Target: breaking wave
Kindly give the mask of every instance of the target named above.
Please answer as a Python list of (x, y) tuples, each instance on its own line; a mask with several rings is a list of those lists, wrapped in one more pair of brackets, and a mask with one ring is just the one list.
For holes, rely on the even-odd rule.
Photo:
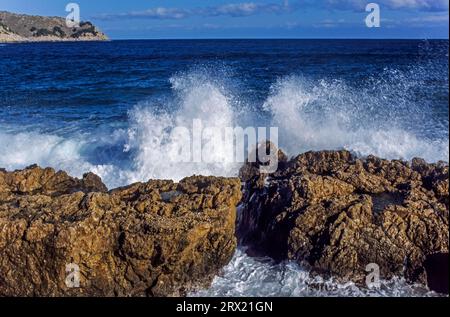
[(173, 76), (170, 80), (173, 93), (161, 99), (142, 102), (129, 111), (128, 128), (90, 133), (79, 131), (70, 135), (59, 136), (36, 131), (26, 132), (9, 131), (0, 133), (0, 166), (10, 169), (21, 168), (34, 163), (66, 170), (76, 177), (87, 171), (95, 172), (101, 176), (109, 187), (119, 186), (138, 181), (145, 181), (151, 178), (164, 178), (177, 180), (194, 174), (236, 176), (240, 165), (220, 158), (225, 158), (230, 149), (221, 147), (222, 143), (203, 142), (203, 153), (213, 157), (210, 163), (177, 162), (173, 159), (184, 145), (176, 135), (176, 127), (186, 127), (191, 133), (193, 119), (200, 119), (204, 127), (265, 126), (274, 126), (279, 128), (279, 146), (291, 156), (309, 150), (348, 149), (362, 156), (371, 154), (390, 159), (396, 158), (409, 160), (415, 157), (423, 157), (428, 161), (449, 160), (448, 133), (448, 119), (438, 120), (432, 116), (433, 110), (430, 105), (420, 103), (414, 99), (421, 82), (398, 71), (388, 70), (377, 79), (371, 78), (364, 86), (353, 87), (341, 80), (314, 80), (299, 76), (289, 76), (278, 79), (272, 86), (262, 104), (252, 104), (240, 97), (239, 92), (227, 86), (226, 80), (203, 70), (197, 70)]
[(372, 154), (385, 158), (410, 160), (414, 157), (421, 157), (431, 162), (439, 160), (448, 161), (449, 154), (448, 141), (448, 120), (447, 127), (440, 127), (429, 117), (433, 110), (424, 105), (419, 105), (411, 99), (411, 89), (395, 83), (398, 77), (391, 74), (393, 78), (377, 84), (377, 90), (362, 87), (350, 88), (345, 82), (338, 80), (327, 81), (325, 80), (313, 81), (294, 76), (281, 79), (272, 86), (272, 91), (262, 107), (272, 115), (272, 125), (279, 127), (280, 134), (279, 138), (281, 147), (291, 155), (310, 150), (337, 149), (347, 149), (361, 156)]
[[(189, 73), (171, 78), (173, 94), (172, 99), (168, 101), (159, 109), (152, 107), (152, 103), (140, 104), (130, 112), (131, 125), (128, 132), (128, 142), (125, 150), (134, 150), (136, 154), (134, 158), (134, 172), (130, 174), (131, 180), (139, 180), (151, 178), (166, 178), (178, 180), (184, 177), (196, 174), (223, 176), (234, 176), (239, 166), (232, 162), (227, 162), (229, 149), (222, 147), (222, 143), (206, 138), (201, 142), (203, 160), (208, 155), (208, 160), (196, 163), (191, 160), (187, 162), (179, 162), (179, 151), (184, 147), (188, 147), (187, 151), (193, 159), (192, 143), (194, 138), (193, 131), (193, 120), (200, 120), (203, 127), (217, 127), (221, 129), (236, 126), (236, 114), (232, 106), (231, 96), (226, 91), (223, 86), (201, 73)], [(177, 127), (186, 128), (189, 133), (185, 138), (177, 136)]]

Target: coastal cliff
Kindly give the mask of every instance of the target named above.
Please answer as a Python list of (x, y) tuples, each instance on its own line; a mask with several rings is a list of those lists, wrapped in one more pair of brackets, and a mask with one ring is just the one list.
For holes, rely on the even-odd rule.
[(79, 27), (75, 27), (71, 28), (67, 27), (65, 19), (60, 17), (52, 17), (36, 16), (20, 14), (16, 14), (4, 11), (0, 11), (0, 43), (25, 42), (43, 42), (47, 41), (51, 42), (62, 41), (103, 41), (109, 38), (90, 22), (81, 22)]

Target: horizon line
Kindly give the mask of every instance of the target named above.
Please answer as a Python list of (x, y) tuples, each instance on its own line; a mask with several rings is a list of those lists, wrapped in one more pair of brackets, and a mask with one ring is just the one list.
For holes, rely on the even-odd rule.
[(287, 38), (279, 37), (269, 37), (265, 38), (255, 37), (241, 37), (237, 38), (229, 37), (210, 37), (212, 38), (207, 37), (203, 38), (109, 38), (109, 41), (128, 40), (449, 40), (449, 37), (444, 38), (421, 38), (417, 37), (393, 38), (369, 38), (359, 37), (343, 38), (335, 37), (337, 38), (317, 37), (297, 37), (299, 38), (291, 37), (285, 37)]

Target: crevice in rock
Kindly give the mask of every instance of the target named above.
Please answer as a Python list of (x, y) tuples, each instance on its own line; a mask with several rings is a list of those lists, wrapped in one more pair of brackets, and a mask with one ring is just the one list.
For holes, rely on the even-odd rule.
[(370, 194), (372, 201), (373, 205), (372, 209), (375, 216), (380, 214), (384, 211), (387, 206), (392, 205), (403, 205), (405, 198), (404, 194), (399, 193), (383, 192), (384, 193), (374, 194)]
[[(257, 164), (246, 164), (239, 173), (244, 184), (244, 197), (239, 218), (237, 235), (252, 252), (246, 254), (257, 256), (265, 255), (277, 260), (293, 260), (302, 265), (308, 261), (312, 270), (324, 274), (332, 272), (335, 277), (363, 285), (367, 266), (371, 261), (379, 264), (381, 278), (403, 277), (409, 282), (424, 283), (424, 270), (422, 261), (427, 254), (448, 251), (448, 167), (422, 163), (422, 178), (407, 164), (370, 156), (364, 159), (354, 160), (348, 151), (320, 151), (301, 154), (290, 160), (270, 176), (270, 188), (262, 188)], [(405, 254), (412, 254), (405, 265), (404, 260)], [(286, 190), (286, 183), (290, 186), (293, 196)]]

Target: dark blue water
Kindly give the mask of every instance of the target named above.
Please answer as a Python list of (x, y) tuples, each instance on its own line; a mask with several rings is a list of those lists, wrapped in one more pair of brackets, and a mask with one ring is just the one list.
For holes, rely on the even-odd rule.
[[(360, 155), (374, 154), (382, 157), (409, 159), (419, 155), (429, 161), (448, 160), (448, 98), (448, 41), (379, 40), (375, 41), (349, 40), (199, 40), (195, 41), (117, 41), (100, 43), (0, 44), (0, 166), (9, 169), (21, 168), (34, 163), (66, 170), (77, 177), (90, 170), (100, 175), (109, 187), (155, 178), (179, 178), (193, 174), (235, 175), (240, 165), (221, 162), (196, 164), (171, 162), (169, 153), (179, 144), (171, 137), (175, 126), (190, 126), (195, 118), (207, 126), (229, 127), (274, 126), (279, 128), (279, 145), (291, 155), (308, 150), (337, 149), (346, 148)], [(293, 263), (276, 264), (251, 258), (239, 249), (222, 276), (216, 278), (211, 288), (194, 295), (275, 296), (393, 296), (436, 295), (419, 285), (409, 285), (402, 280), (383, 281), (381, 290), (360, 289), (352, 284), (340, 285), (330, 280), (324, 281)], [(226, 150), (214, 144), (210, 151), (220, 157)], [(323, 290), (308, 286), (322, 284)]]
[(35, 163), (69, 169), (76, 176), (88, 169), (100, 173), (110, 186), (151, 177), (168, 177), (177, 178), (196, 172), (229, 175), (236, 171), (228, 166), (191, 170), (185, 168), (178, 174), (160, 171), (164, 164), (164, 152), (149, 157), (154, 164), (145, 161), (151, 138), (164, 139), (163, 134), (181, 120), (199, 118), (210, 125), (277, 126), (280, 130), (280, 145), (291, 154), (311, 149), (347, 148), (363, 155), (371, 153), (386, 157), (410, 159), (415, 156), (424, 156), (428, 161), (448, 160), (448, 41), (368, 40), (173, 40), (169, 41), (116, 41), (100, 43), (60, 43), (12, 44), (0, 46), (0, 166), (12, 169)]

